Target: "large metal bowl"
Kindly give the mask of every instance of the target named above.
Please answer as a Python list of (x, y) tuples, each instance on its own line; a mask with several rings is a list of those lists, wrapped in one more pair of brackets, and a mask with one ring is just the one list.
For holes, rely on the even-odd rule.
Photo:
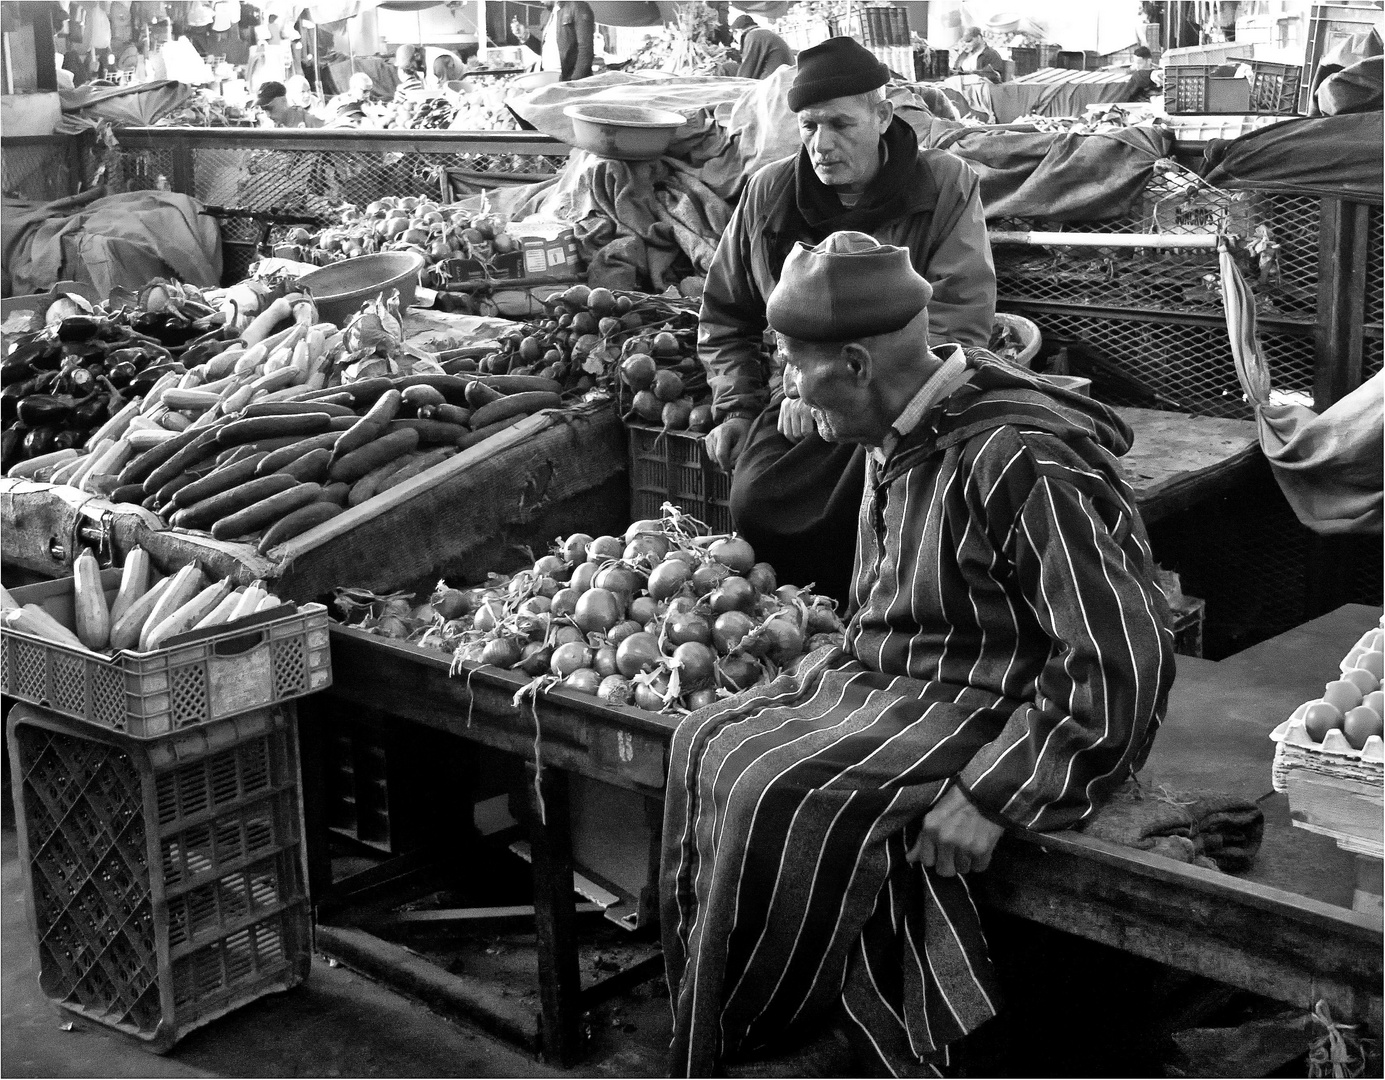
[(401, 311), (412, 304), (415, 299), (419, 273), (428, 263), (418, 252), (400, 251), (378, 253), (344, 260), (311, 272), (298, 279), (297, 285), (311, 291), (321, 318), (343, 325), (359, 310), (363, 303), (395, 289), (399, 291)]
[(562, 112), (572, 121), (575, 145), (599, 156), (633, 161), (657, 159), (666, 151), (676, 131), (686, 123), (685, 118), (676, 112), (615, 103), (589, 102), (566, 106)]

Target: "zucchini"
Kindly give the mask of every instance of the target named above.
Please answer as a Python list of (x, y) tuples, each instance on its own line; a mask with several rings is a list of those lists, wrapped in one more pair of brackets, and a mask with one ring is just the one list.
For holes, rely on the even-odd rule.
[(200, 592), (206, 582), (203, 575), (195, 563), (183, 567), (171, 577), (169, 586), (162, 592), (139, 631), (138, 644), (140, 652), (149, 651), (149, 636), (161, 623)]
[[(389, 389), (382, 393), (370, 408), (353, 426), (343, 433), (334, 446), (333, 457), (334, 463), (381, 437), (388, 429), (389, 425), (398, 413), (402, 404), (402, 396), (398, 390)], [(344, 477), (333, 476), (333, 479), (349, 479)], [(358, 475), (364, 475), (365, 469)]]
[(114, 627), (134, 603), (148, 591), (151, 573), (151, 562), (148, 552), (141, 547), (136, 546), (127, 553), (118, 594), (110, 609), (109, 616), (110, 626)]
[(545, 391), (530, 391), (511, 394), (481, 407), (473, 412), (471, 420), (473, 428), (481, 428), (513, 416), (530, 414), (544, 409), (561, 407), (561, 394)]
[(218, 445), (225, 447), (267, 439), (292, 436), (302, 438), (322, 432), (328, 428), (331, 418), (325, 413), (316, 412), (304, 414), (254, 417), (234, 420), (221, 427), (217, 433)]
[(293, 488), (296, 483), (293, 478), (282, 474), (273, 474), (248, 481), (209, 497), (182, 510), (175, 514), (171, 523), (179, 528), (208, 529), (220, 520), (253, 505), (261, 500)]
[(173, 505), (180, 509), (190, 507), (203, 500), (254, 479), (256, 475), (256, 468), (262, 459), (269, 455), (262, 452), (254, 452), (242, 459), (215, 469), (204, 477), (181, 488), (173, 494), (170, 500)]
[(75, 619), (77, 636), (85, 646), (93, 651), (101, 651), (108, 646), (110, 632), (110, 613), (100, 578), (100, 568), (95, 555), (85, 547), (73, 562)]
[(234, 583), (229, 577), (208, 585), (162, 620), (149, 634), (146, 650), (158, 649), (169, 639), (190, 630), (203, 618), (210, 614), (233, 589)]

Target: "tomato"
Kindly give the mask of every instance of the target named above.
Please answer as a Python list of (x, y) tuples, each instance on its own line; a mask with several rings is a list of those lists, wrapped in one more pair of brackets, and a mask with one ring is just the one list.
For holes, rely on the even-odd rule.
[(710, 688), (696, 690), (687, 697), (687, 706), (690, 711), (695, 711), (716, 703), (720, 699), (717, 690)]
[(537, 560), (533, 566), (534, 573), (552, 578), (558, 581), (565, 581), (571, 576), (572, 570), (570, 565), (563, 559), (556, 555), (546, 555)]
[(571, 672), (562, 682), (561, 687), (592, 695), (597, 694), (602, 680), (600, 675), (590, 668), (584, 667)]
[(614, 706), (626, 706), (630, 704), (633, 696), (631, 684), (622, 675), (612, 673), (603, 678), (597, 691), (598, 698), (604, 703)]
[(719, 615), (732, 610), (750, 611), (756, 602), (756, 594), (752, 585), (743, 577), (732, 575), (725, 578), (719, 587), (710, 595), (712, 611)]
[(581, 533), (573, 533), (561, 542), (560, 554), (567, 563), (574, 565), (581, 563), (586, 560), (588, 547), (594, 539), (589, 534)]
[(603, 560), (620, 558), (624, 550), (626, 540), (607, 535), (603, 535), (594, 539), (587, 547), (587, 559), (599, 562)]
[(711, 562), (700, 567), (694, 571), (691, 581), (693, 591), (696, 596), (705, 596), (718, 586), (724, 580), (731, 575), (731, 571), (725, 565), (715, 562)]
[(682, 684), (685, 689), (697, 687), (712, 676), (717, 655), (706, 645), (696, 642), (685, 642), (674, 649), (673, 660), (680, 666)]
[(566, 677), (579, 668), (588, 668), (592, 660), (592, 652), (585, 644), (578, 642), (570, 642), (558, 646), (553, 650), (550, 665), (553, 674)]
[(733, 691), (743, 690), (757, 684), (763, 671), (755, 660), (740, 654), (723, 656), (716, 664), (716, 674), (718, 683)]
[(632, 635), (643, 631), (642, 625), (634, 620), (624, 619), (611, 628), (607, 635), (607, 640), (616, 646)]
[(662, 535), (662, 521), (657, 519), (641, 519), (633, 522), (628, 526), (623, 538), (627, 544), (640, 534), (649, 534)]
[(636, 392), (648, 390), (653, 386), (657, 373), (657, 366), (653, 358), (644, 353), (634, 353), (627, 357), (620, 365), (621, 376), (629, 388)]
[(575, 614), (577, 603), (582, 594), (576, 589), (569, 587), (561, 589), (551, 598), (549, 610), (555, 615), (566, 616)]
[(520, 607), (519, 612), (526, 615), (536, 615), (548, 612), (551, 606), (551, 600), (545, 596), (539, 595), (526, 600)]
[(540, 641), (527, 643), (522, 650), (521, 658), (517, 666), (527, 675), (536, 676), (547, 674), (549, 670), (552, 652), (552, 648)]
[(469, 594), (457, 589), (448, 588), (434, 602), (434, 611), (445, 620), (452, 620), (461, 618), (470, 613), (473, 607), (472, 600)]
[(709, 646), (713, 640), (712, 628), (702, 616), (693, 612), (679, 611), (668, 614), (665, 619), (665, 629), (669, 641), (676, 646), (689, 642), (695, 642)]
[(659, 613), (657, 603), (651, 596), (643, 595), (634, 598), (630, 603), (627, 616), (632, 620), (643, 624), (647, 624), (656, 619)]
[(616, 657), (616, 649), (614, 645), (606, 644), (596, 650), (592, 665), (595, 670), (605, 678), (619, 673)]
[(585, 644), (585, 639), (583, 634), (577, 627), (569, 625), (559, 625), (554, 627), (549, 639), (551, 645), (555, 647), (570, 643)]
[(748, 615), (738, 611), (731, 611), (718, 616), (713, 627), (713, 640), (718, 652), (724, 655), (730, 652), (739, 645), (744, 638), (754, 627), (754, 622)]
[(569, 583), (570, 587), (574, 589), (579, 593), (583, 593), (592, 587), (594, 579), (600, 568), (597, 563), (588, 561), (578, 563), (573, 570)]
[(505, 669), (513, 667), (521, 658), (521, 650), (515, 641), (508, 637), (500, 637), (487, 642), (481, 656), (481, 663)]
[(777, 579), (773, 566), (766, 562), (757, 562), (751, 569), (747, 575), (747, 579), (758, 592), (768, 595), (776, 593)]
[(660, 563), (668, 553), (672, 545), (665, 535), (655, 533), (642, 533), (631, 539), (623, 550), (622, 559), (628, 563), (643, 559), (650, 566)]

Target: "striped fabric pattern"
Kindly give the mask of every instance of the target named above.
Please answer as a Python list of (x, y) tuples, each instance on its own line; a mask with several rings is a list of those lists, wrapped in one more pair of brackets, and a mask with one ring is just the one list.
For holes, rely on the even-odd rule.
[(942, 878), (904, 860), (923, 814), (950, 782), (960, 782), (982, 811), (1016, 828), (1055, 829), (1082, 819), (1144, 760), (1173, 677), (1172, 638), (1144, 534), (1116, 457), (1128, 447), (1129, 429), (1102, 405), (1042, 387), (1032, 376), (971, 350), (972, 378), (899, 443), (883, 467), (869, 465), (846, 647), (812, 653), (794, 672), (688, 716), (673, 738), (666, 795), (662, 879), (662, 931), (675, 1017), (671, 1073), (709, 1076), (724, 1059), (811, 1031), (839, 1006), (892, 1073), (926, 1073), (946, 1046), (993, 1015), (1000, 1003), (979, 922), (964, 878)]

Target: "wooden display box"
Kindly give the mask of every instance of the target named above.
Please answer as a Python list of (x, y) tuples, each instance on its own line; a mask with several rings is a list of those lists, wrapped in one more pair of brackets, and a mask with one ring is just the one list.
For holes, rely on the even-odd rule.
[(628, 521), (628, 487), (624, 430), (609, 400), (601, 400), (531, 417), (275, 549), (275, 559), (259, 555), (252, 544), (216, 541), (206, 533), (169, 529), (153, 513), (131, 504), (115, 504), (69, 487), (0, 478), (0, 527), (4, 534), (4, 561), (52, 577), (67, 576), (81, 542), (115, 550), (118, 563), (135, 544), (145, 548), (161, 571), (196, 560), (210, 577), (234, 577), (240, 584), (264, 578), (283, 600), (317, 600), (342, 585), (385, 591), (402, 587), (427, 592), (440, 576), (459, 583), (484, 580), (485, 569), (503, 570), (531, 560), (559, 535), (575, 531), (620, 532)]

